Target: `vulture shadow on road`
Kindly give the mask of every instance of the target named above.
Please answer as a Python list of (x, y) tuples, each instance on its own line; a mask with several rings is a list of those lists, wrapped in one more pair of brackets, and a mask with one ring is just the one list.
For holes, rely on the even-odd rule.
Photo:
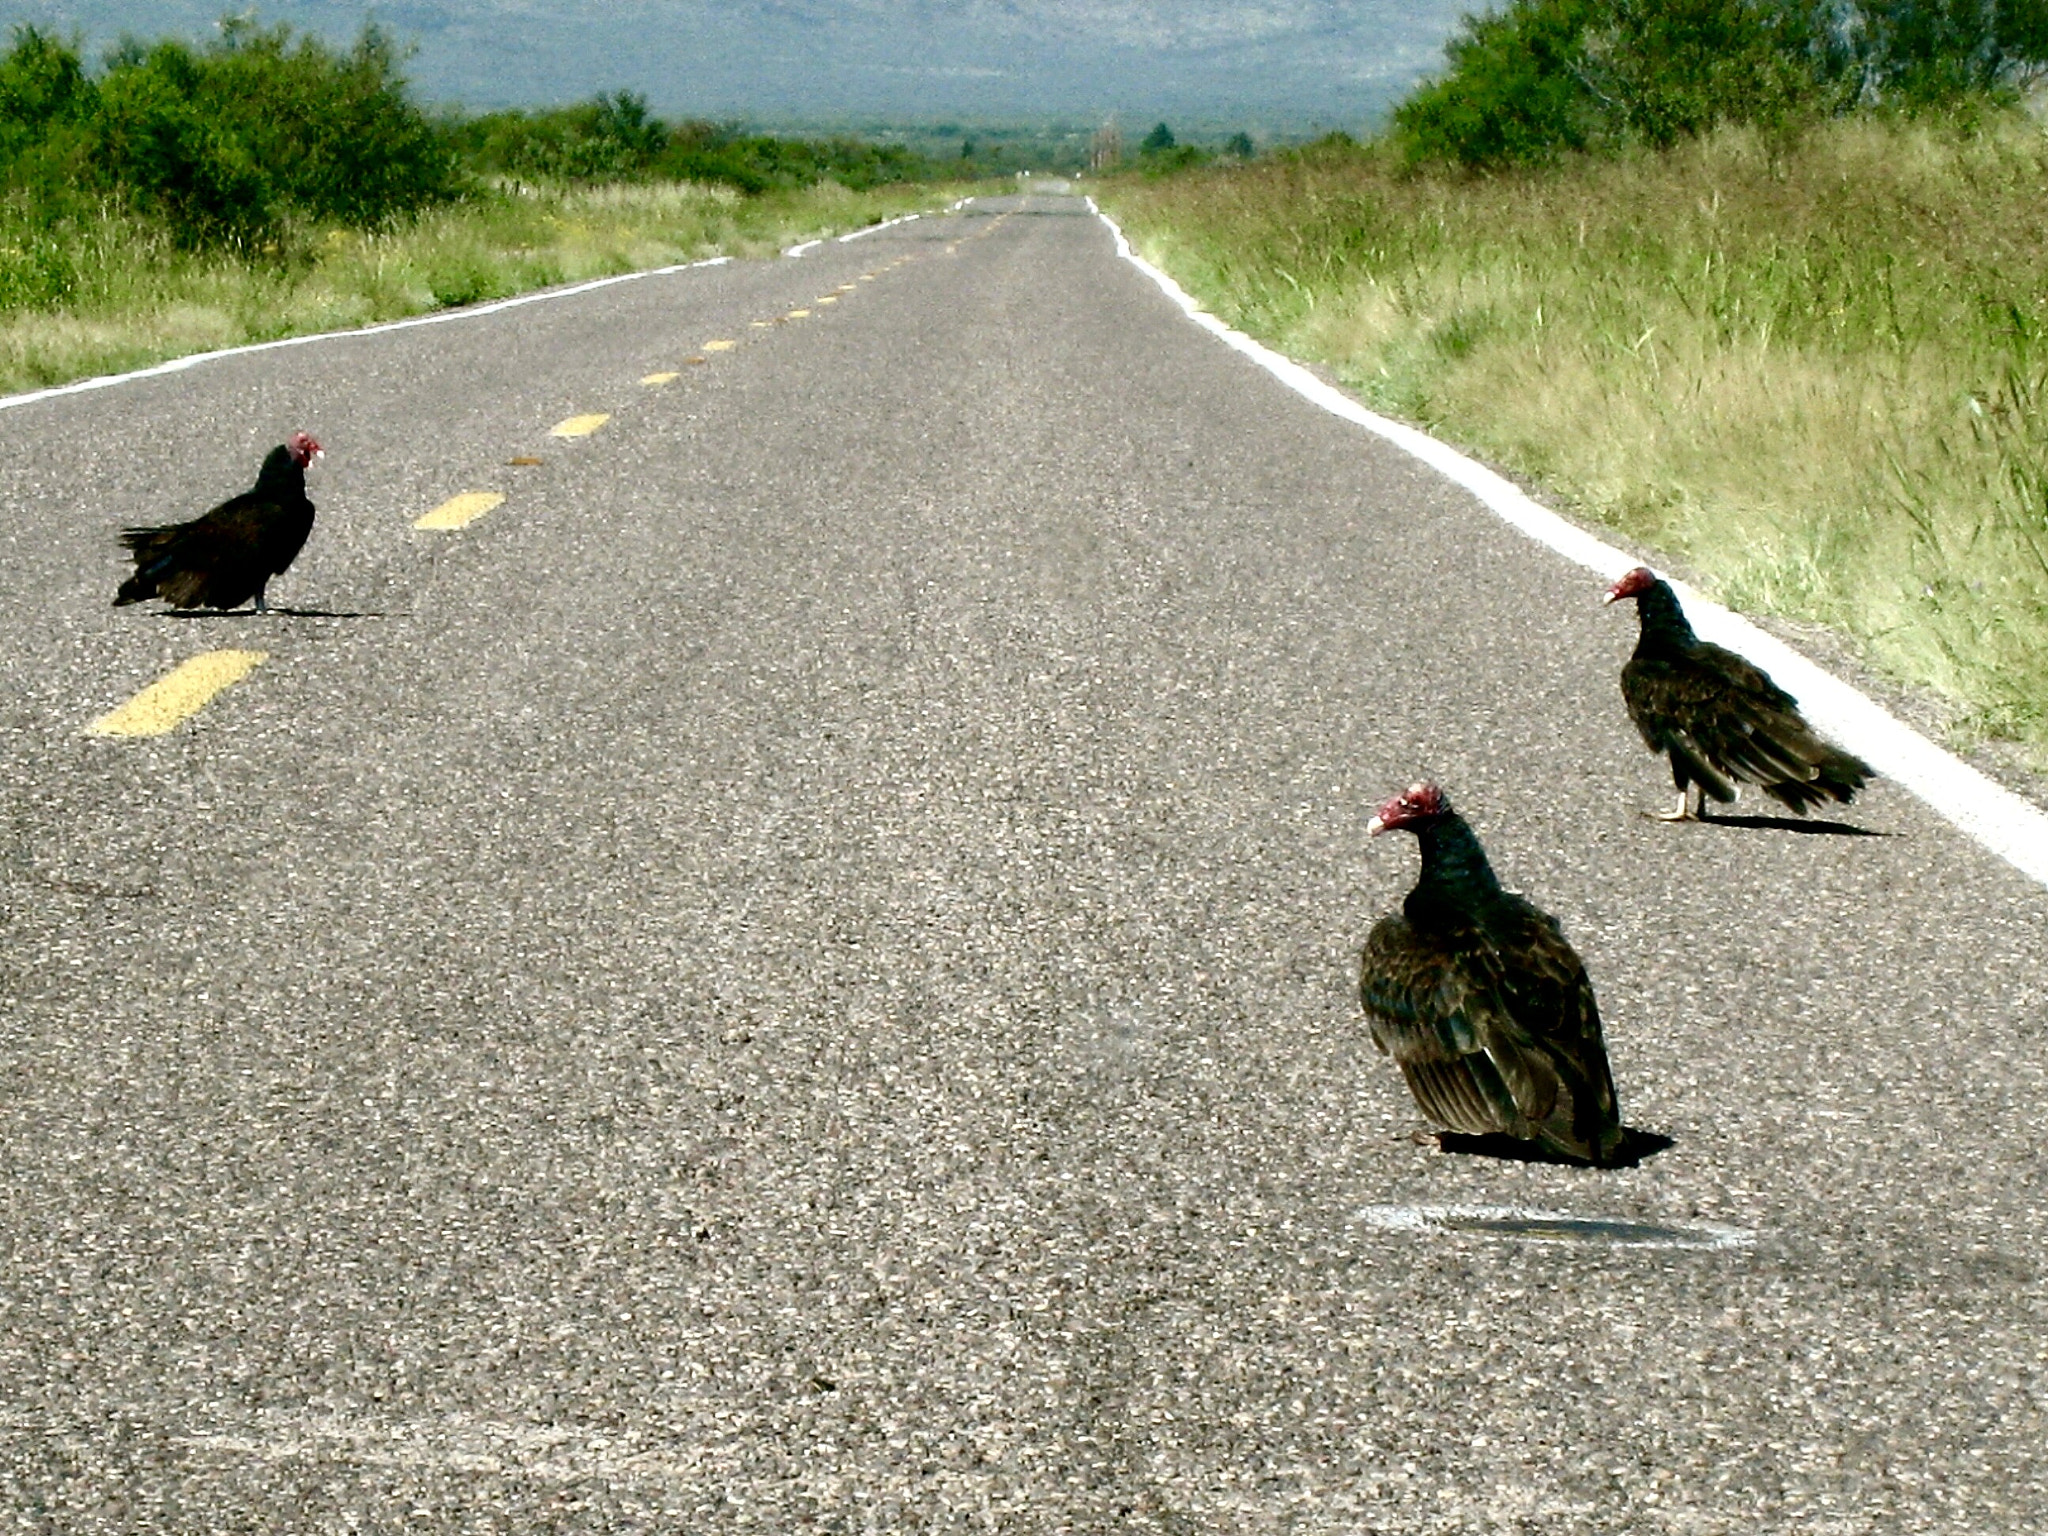
[(166, 610), (158, 614), (161, 618), (185, 622), (272, 617), (349, 619), (380, 618), (393, 616), (383, 611), (355, 611), (273, 606), (263, 611), (245, 608), (226, 610), (202, 610), (192, 611)]
[[(1435, 1138), (1443, 1153), (1494, 1158), (1499, 1160), (1585, 1168), (1596, 1166), (1584, 1160), (1551, 1150), (1533, 1142), (1501, 1134), (1474, 1134), (1444, 1131), (1436, 1133)], [(1662, 1134), (1624, 1126), (1622, 1142), (1613, 1160), (1604, 1166), (1612, 1168), (1633, 1168), (1675, 1145), (1675, 1139)]]
[(1711, 815), (1697, 819), (1697, 824), (1756, 830), (1772, 830), (1808, 835), (1885, 838), (1899, 834), (1870, 829), (1836, 821), (1815, 820), (1767, 815)]

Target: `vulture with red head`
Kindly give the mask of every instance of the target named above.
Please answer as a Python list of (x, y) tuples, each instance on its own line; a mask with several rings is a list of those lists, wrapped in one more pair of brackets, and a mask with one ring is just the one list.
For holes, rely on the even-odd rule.
[(1398, 1064), (1422, 1113), (1447, 1131), (1517, 1137), (1564, 1156), (1604, 1166), (1621, 1154), (1624, 1136), (1595, 997), (1585, 970), (1554, 918), (1500, 885), (1476, 836), (1437, 785), (1420, 783), (1385, 803), (1369, 825), (1369, 834), (1402, 829), (1418, 838), (1422, 868), (1400, 911), (1375, 924), (1361, 953), (1360, 996), (1374, 1044)]
[(306, 492), (305, 468), (324, 451), (310, 435), (300, 430), (268, 453), (253, 488), (225, 501), (197, 519), (180, 524), (125, 529), (119, 539), (134, 559), (136, 570), (116, 592), (115, 607), (160, 597), (173, 608), (233, 609), (253, 599), (256, 610), (264, 612), (266, 583), (289, 567), (310, 535), (315, 509)]
[[(1667, 755), (1678, 794), (1678, 806), (1657, 816), (1666, 820), (1705, 819), (1708, 798), (1726, 804), (1735, 800), (1738, 783), (1749, 783), (1799, 815), (1826, 801), (1848, 803), (1875, 773), (1867, 763), (1821, 739), (1801, 716), (1796, 701), (1759, 668), (1735, 653), (1696, 636), (1671, 586), (1640, 566), (1607, 588), (1602, 602), (1636, 601), (1640, 625), (1638, 645), (1622, 672), (1622, 691), (1631, 717), (1651, 751)], [(1690, 786), (1699, 786), (1698, 812), (1691, 810)]]

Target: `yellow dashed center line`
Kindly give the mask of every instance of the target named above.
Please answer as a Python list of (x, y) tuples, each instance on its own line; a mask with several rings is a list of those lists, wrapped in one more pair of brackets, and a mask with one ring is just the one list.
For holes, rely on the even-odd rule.
[(752, 329), (771, 328), (775, 322), (763, 320), (751, 322)]
[(550, 435), (563, 438), (585, 437), (594, 433), (610, 419), (609, 413), (594, 413), (570, 417), (551, 428)]
[(418, 529), (439, 530), (452, 530), (464, 528), (506, 501), (505, 494), (493, 492), (467, 492), (455, 496), (418, 519), (413, 526)]
[(797, 308), (787, 312), (784, 318), (794, 320), (808, 317), (812, 311), (806, 308)]
[(244, 677), (269, 658), (265, 651), (221, 650), (195, 656), (86, 728), (89, 734), (122, 737), (145, 737), (165, 734), (199, 710), (215, 696)]
[(676, 371), (650, 373), (642, 377), (640, 383), (645, 386), (656, 387), (665, 385), (672, 382), (680, 376)]
[(715, 353), (733, 350), (738, 343), (729, 339), (715, 339), (705, 341), (702, 345), (700, 350), (706, 353)]
[(815, 302), (817, 305), (822, 306), (835, 304), (838, 300), (835, 295), (829, 295), (818, 298)]

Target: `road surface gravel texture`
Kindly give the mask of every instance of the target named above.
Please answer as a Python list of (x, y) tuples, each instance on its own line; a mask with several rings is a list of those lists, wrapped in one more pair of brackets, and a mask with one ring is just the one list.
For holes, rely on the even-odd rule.
[[(1652, 823), (1669, 781), (1630, 729), (1616, 683), (1636, 622), (1597, 603), (1601, 586), (1385, 444), (1313, 408), (1187, 322), (1074, 198), (981, 203), (782, 260), (686, 271), (458, 322), (247, 355), (0, 413), (5, 781), (0, 824), (0, 1508), (7, 1531), (1982, 1533), (2048, 1529), (2047, 894), (1886, 783), (1821, 831)], [(1364, 833), (1379, 800), (1425, 774), (1445, 782), (1510, 883), (1559, 916), (1598, 986), (1626, 1120), (1669, 1147), (1613, 1172), (1438, 1150), (1361, 1024), (1355, 951), (1414, 879), (1415, 845)], [(248, 483), (264, 450), (300, 426), (321, 438), (315, 533), (262, 616), (113, 611), (117, 526), (191, 515)], [(189, 656), (232, 647), (269, 659), (170, 735), (111, 741), (83, 728)], [(414, 530), (416, 517), (465, 490), (508, 498), (459, 533)], [(586, 439), (548, 436), (564, 417), (602, 413)]]

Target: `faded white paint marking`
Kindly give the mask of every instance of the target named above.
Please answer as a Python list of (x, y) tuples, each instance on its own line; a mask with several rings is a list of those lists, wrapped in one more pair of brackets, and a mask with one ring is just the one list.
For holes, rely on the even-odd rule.
[[(1756, 662), (1793, 696), (1816, 727), (1915, 796), (1964, 833), (2038, 882), (2048, 886), (2048, 815), (1935, 744), (1866, 696), (1748, 621), (1673, 580), (1697, 633)], [(1151, 278), (1191, 319), (1315, 405), (1382, 437), (1466, 489), (1494, 514), (1538, 542), (1610, 582), (1642, 562), (1544, 508), (1503, 476), (1413, 427), (1378, 415), (1296, 364), (1202, 310), (1172, 278), (1137, 255), (1119, 227), (1090, 197), (1087, 205), (1113, 233), (1117, 254)]]
[(1563, 1242), (1638, 1248), (1717, 1250), (1754, 1246), (1756, 1234), (1751, 1230), (1710, 1223), (1667, 1223), (1638, 1218), (1592, 1216), (1500, 1206), (1427, 1206), (1375, 1205), (1362, 1208), (1355, 1217), (1363, 1226), (1428, 1235), (1497, 1237), (1540, 1242)]
[(914, 213), (895, 218), (837, 237), (838, 243), (847, 243), (898, 225), (919, 219), (922, 215)]

